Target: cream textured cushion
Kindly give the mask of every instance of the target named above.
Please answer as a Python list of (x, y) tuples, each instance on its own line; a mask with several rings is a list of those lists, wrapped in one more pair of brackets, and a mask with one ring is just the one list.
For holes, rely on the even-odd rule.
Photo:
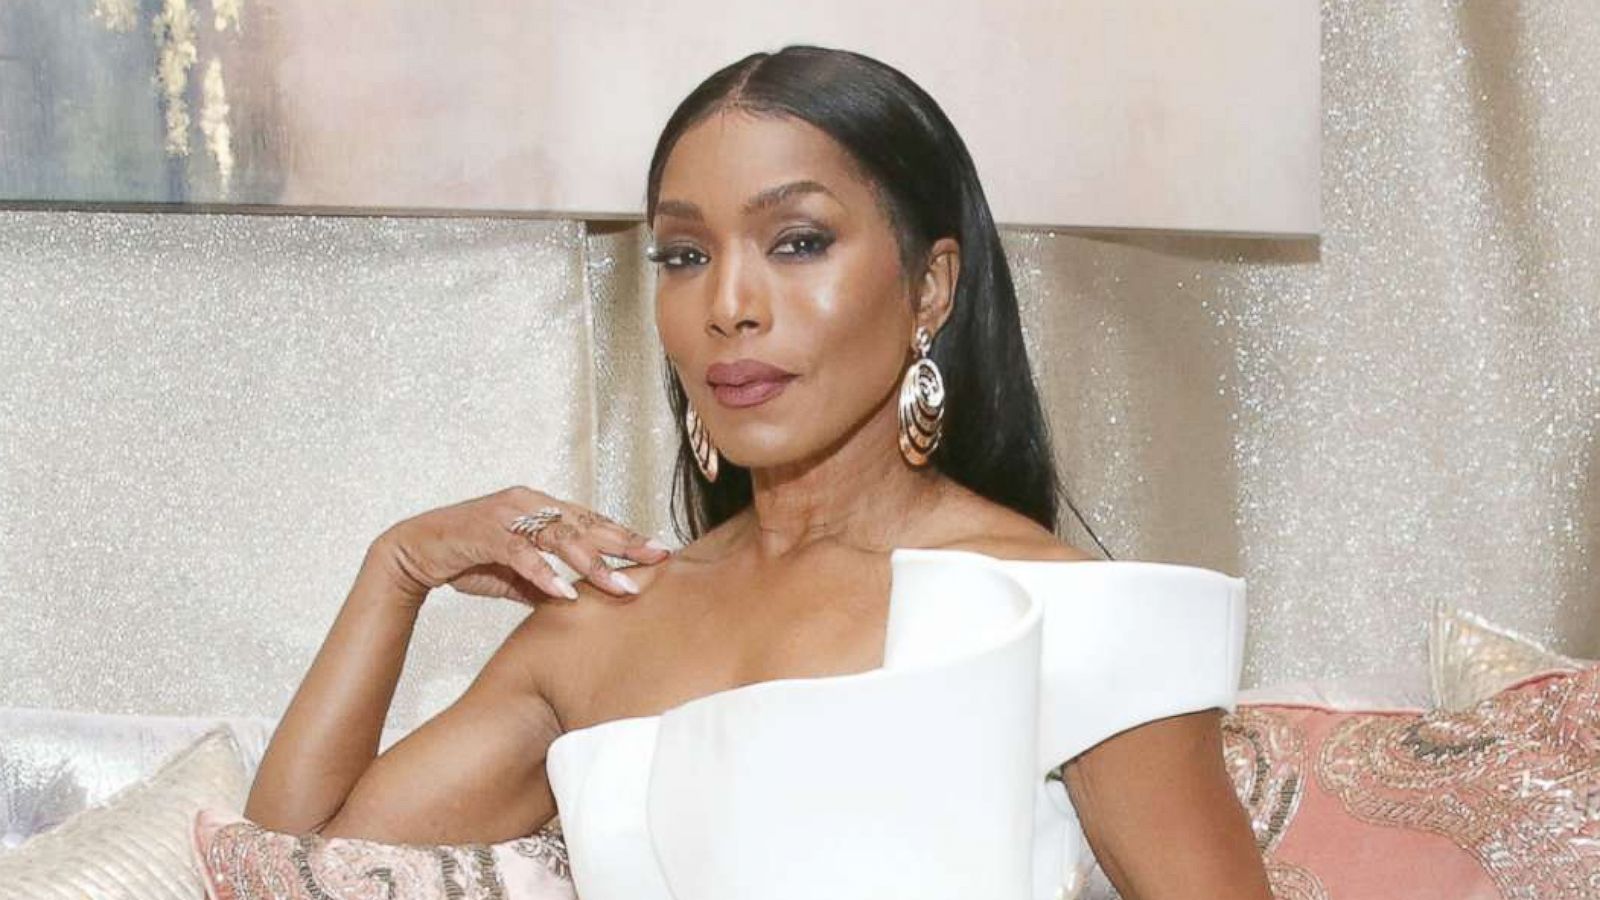
[(165, 760), (153, 774), (122, 789), (101, 804), (82, 810), (56, 827), (33, 836), (13, 850), (0, 854), (0, 900), (124, 900), (195, 900), (204, 894), (203, 882), (191, 850), (191, 825), (200, 807), (241, 809), (249, 785), (246, 764), (230, 727), (220, 724)]
[(1558, 653), (1529, 638), (1465, 610), (1461, 610), (1441, 601), (1435, 603), (1429, 638), (1429, 664), (1434, 706), (1443, 710), (1464, 711), (1513, 684), (1539, 673), (1576, 671), (1594, 665), (1598, 661), (1569, 657)]

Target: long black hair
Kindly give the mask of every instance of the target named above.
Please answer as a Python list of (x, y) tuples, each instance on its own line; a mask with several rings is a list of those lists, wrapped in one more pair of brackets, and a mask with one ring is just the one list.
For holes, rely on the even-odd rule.
[[(914, 283), (935, 240), (950, 235), (960, 244), (960, 263), (950, 316), (933, 341), (930, 355), (943, 374), (946, 402), (942, 440), (930, 463), (958, 483), (1055, 531), (1059, 498), (1063, 498), (1100, 548), (1106, 550), (1060, 487), (1048, 430), (1028, 362), (1009, 265), (974, 165), (961, 137), (932, 97), (899, 70), (858, 52), (791, 44), (774, 53), (756, 52), (711, 74), (681, 102), (665, 125), (652, 156), (647, 183), (646, 222), (654, 221), (662, 174), (669, 154), (684, 131), (719, 110), (734, 108), (758, 115), (793, 117), (817, 127), (840, 144), (872, 186), (896, 233), (903, 271)], [(753, 499), (749, 470), (722, 460), (716, 482), (708, 482), (699, 472), (685, 431), (681, 427), (671, 506), (675, 529), (685, 541), (700, 536), (748, 506)], [(665, 376), (674, 420), (682, 426), (688, 398), (669, 360)]]

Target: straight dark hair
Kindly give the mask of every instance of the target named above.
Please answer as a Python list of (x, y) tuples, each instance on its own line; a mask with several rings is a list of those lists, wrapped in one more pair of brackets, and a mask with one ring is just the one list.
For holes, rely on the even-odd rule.
[[(647, 181), (646, 222), (653, 223), (663, 169), (676, 142), (687, 129), (718, 111), (733, 108), (756, 115), (797, 118), (819, 128), (840, 144), (868, 182), (896, 232), (903, 274), (914, 285), (935, 239), (954, 236), (960, 246), (960, 264), (950, 316), (933, 341), (930, 355), (942, 372), (947, 394), (942, 440), (930, 461), (940, 472), (981, 495), (1056, 531), (1058, 498), (1064, 499), (1102, 551), (1111, 556), (1060, 487), (1048, 430), (1026, 353), (1014, 285), (1003, 246), (972, 160), (958, 132), (932, 97), (899, 70), (858, 52), (793, 44), (774, 53), (756, 52), (711, 74), (680, 103), (666, 124), (653, 153)], [(674, 527), (681, 539), (692, 541), (752, 503), (750, 470), (722, 460), (717, 481), (709, 482), (700, 474), (682, 424), (688, 399), (669, 360), (665, 363), (668, 398), (680, 435), (672, 501)]]

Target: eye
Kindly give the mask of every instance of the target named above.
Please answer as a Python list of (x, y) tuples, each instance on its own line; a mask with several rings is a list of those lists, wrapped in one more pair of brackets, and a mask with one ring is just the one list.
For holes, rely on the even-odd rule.
[[(804, 258), (820, 256), (834, 240), (833, 236), (827, 233), (815, 230), (789, 233), (773, 250), (777, 255)], [(791, 251), (781, 252), (779, 248), (794, 247)]]
[[(703, 265), (707, 258), (703, 253), (692, 247), (684, 246), (678, 246), (659, 248), (651, 246), (646, 253), (646, 258), (651, 262), (670, 270), (686, 268), (691, 265)], [(698, 257), (699, 262), (690, 262), (686, 259), (690, 256)]]

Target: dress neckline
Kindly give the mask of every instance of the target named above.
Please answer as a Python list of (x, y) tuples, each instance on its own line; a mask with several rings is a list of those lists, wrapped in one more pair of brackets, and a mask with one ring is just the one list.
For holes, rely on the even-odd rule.
[[(606, 727), (659, 720), (668, 714), (688, 705), (736, 694), (794, 682), (810, 682), (857, 678), (881, 670), (881, 666), (866, 671), (823, 676), (787, 676), (748, 683), (718, 690), (683, 701), (657, 713), (619, 717), (564, 731), (551, 741), (546, 750), (546, 760), (555, 754), (557, 746), (567, 737), (599, 732)], [(895, 547), (890, 550), (891, 579), (890, 590), (892, 595), (892, 573), (895, 559), (900, 557), (929, 556), (953, 556), (976, 557), (991, 563), (1026, 566), (1032, 564), (1063, 564), (1085, 562), (1107, 562), (1100, 560), (1079, 560), (1006, 558), (976, 551), (954, 548), (931, 548)], [(1140, 562), (1141, 564), (1165, 566), (1173, 564)]]
[[(553, 739), (546, 749), (546, 760), (554, 755), (556, 748), (567, 737), (600, 732), (608, 726), (621, 726), (658, 720), (684, 707), (736, 694), (774, 689), (796, 682), (818, 682), (868, 678), (882, 671), (882, 664), (875, 668), (859, 672), (817, 676), (787, 676), (753, 682), (722, 689), (682, 701), (657, 713), (619, 717), (564, 731)], [(983, 560), (986, 564), (1022, 568), (1050, 567), (1088, 562), (1093, 562), (1122, 567), (1140, 567), (1150, 569), (1203, 572), (1237, 581), (1242, 579), (1213, 569), (1189, 564), (1145, 560), (1053, 559), (1007, 558), (971, 550), (948, 548), (895, 547), (890, 550), (890, 590), (892, 598), (894, 561), (900, 557), (933, 557), (946, 556), (965, 557)]]

